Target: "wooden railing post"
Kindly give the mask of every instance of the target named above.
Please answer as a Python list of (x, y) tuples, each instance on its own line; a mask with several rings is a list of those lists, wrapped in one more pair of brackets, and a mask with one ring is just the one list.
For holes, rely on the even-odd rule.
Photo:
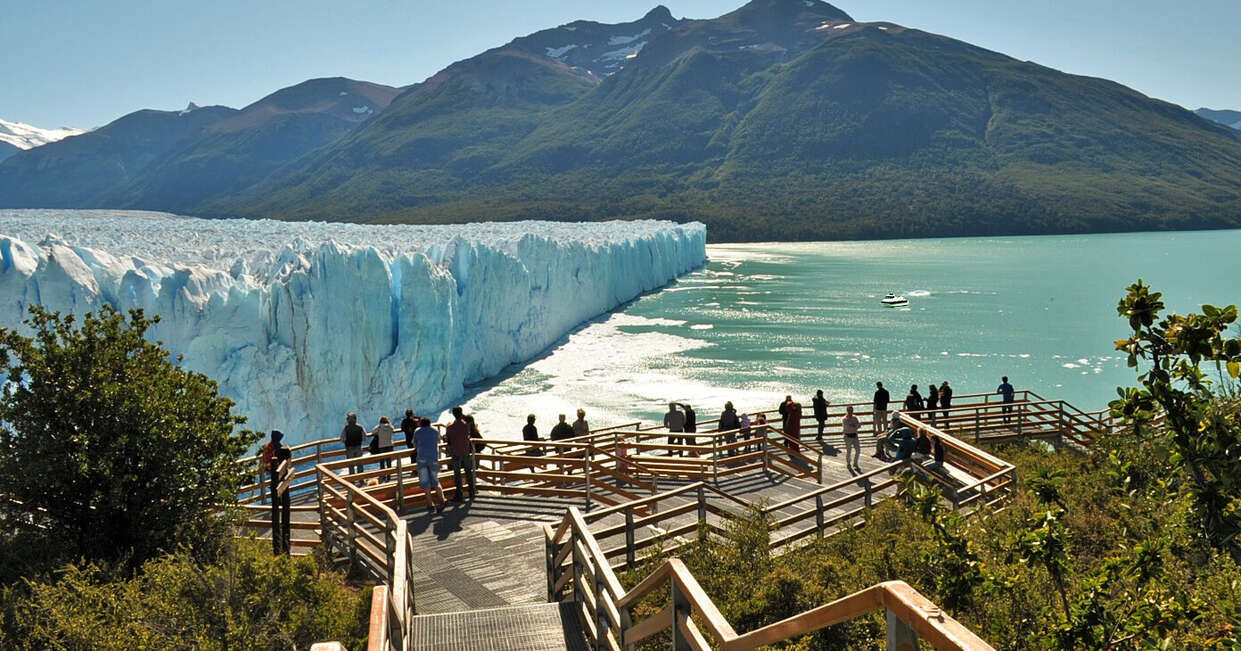
[(918, 638), (916, 632), (897, 616), (892, 610), (887, 609), (887, 651), (917, 651), (919, 647)]
[(611, 622), (603, 600), (604, 596), (603, 569), (595, 565), (592, 569), (593, 583), (592, 589), (595, 608), (595, 625), (596, 631), (595, 648), (599, 650), (607, 649), (608, 632), (611, 628)]
[(548, 602), (556, 602), (555, 586), (559, 578), (557, 575), (559, 568), (555, 565), (555, 561), (557, 554), (556, 546), (551, 533), (551, 529), (545, 527), (544, 543), (545, 541), (545, 560), (547, 584), (547, 598)]
[(863, 484), (864, 496), (864, 505), (868, 508), (872, 507), (872, 488), (870, 480), (866, 479)]
[(715, 486), (719, 487), (718, 464), (719, 464), (718, 441), (718, 434), (712, 434), (712, 468), (713, 482)]
[(697, 513), (699, 529), (699, 536), (705, 535), (706, 515), (707, 517), (706, 504), (706, 500), (704, 487), (700, 485), (697, 489)]
[(975, 410), (975, 426), (974, 430), (975, 442), (979, 442), (980, 438), (981, 418), (981, 409), (976, 407)]
[(823, 502), (822, 495), (815, 495), (816, 509), (815, 513), (817, 537), (822, 538), (824, 537), (824, 523)]
[(817, 457), (817, 481), (820, 485), (824, 485), (823, 458), (823, 454), (818, 452)]
[(591, 484), (590, 480), (591, 468), (591, 453), (593, 446), (588, 444), (586, 450), (584, 458), (583, 472), (585, 492), (585, 512), (589, 512), (591, 508)]
[(633, 508), (631, 506), (625, 509), (625, 530), (626, 558), (627, 566), (633, 567), (636, 563), (634, 520)]
[(678, 579), (675, 575), (670, 578), (671, 592), (672, 619), (671, 634), (673, 651), (688, 651), (692, 649), (690, 642), (681, 630), (689, 621), (691, 613), (691, 605), (688, 598), (681, 589)]
[(1026, 403), (1019, 403), (1017, 411), (1017, 432), (1019, 439), (1023, 436), (1023, 428)]
[(384, 534), (386, 566), (387, 581), (387, 585), (396, 588), (395, 584), (396, 566), (396, 539), (395, 532), (391, 522), (386, 522)]
[(1058, 404), (1056, 431), (1056, 448), (1058, 449), (1062, 447), (1063, 443), (1063, 438), (1065, 427), (1065, 413), (1064, 402), (1062, 399)]
[[(404, 489), (402, 465), (403, 454), (401, 457), (397, 457), (395, 461), (396, 483), (396, 501), (398, 513), (404, 513), (405, 509), (404, 502)], [(428, 494), (428, 500), (430, 500), (430, 495)]]
[(323, 548), (329, 552), (328, 556), (331, 556), (330, 552), (332, 547), (331, 532), (326, 517), (326, 512), (323, 487), (322, 489), (322, 484), (324, 477), (322, 471), (318, 469), (316, 463), (316, 479), (315, 486), (319, 520), (320, 526), (320, 540)]
[(347, 551), (350, 564), (351, 567), (357, 564), (356, 539), (356, 517), (354, 501), (354, 493), (349, 491), (346, 501), (347, 527)]

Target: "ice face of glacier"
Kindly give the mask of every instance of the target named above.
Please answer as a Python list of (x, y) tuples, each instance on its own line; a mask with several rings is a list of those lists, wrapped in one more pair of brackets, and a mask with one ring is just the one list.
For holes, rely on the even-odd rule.
[(347, 411), (357, 411), (368, 426), (382, 415), (399, 416), (405, 408), (435, 414), (461, 396), (464, 385), (484, 380), (509, 365), (530, 359), (578, 325), (705, 263), (705, 226), (656, 221), (585, 223), (529, 222), (426, 226), (388, 226), (183, 218), (159, 213), (104, 211), (0, 210), (0, 327), (19, 327), (31, 303), (79, 315), (109, 303), (123, 312), (137, 307), (162, 318), (149, 334), (184, 359), (183, 365), (215, 379), (253, 429), (281, 428), (293, 443), (338, 433)]

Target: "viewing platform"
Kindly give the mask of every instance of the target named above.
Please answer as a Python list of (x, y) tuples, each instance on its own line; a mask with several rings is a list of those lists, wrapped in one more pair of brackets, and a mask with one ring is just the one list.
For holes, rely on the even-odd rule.
[[(902, 414), (904, 424), (940, 438), (945, 450), (945, 465), (877, 459), (871, 404), (852, 404), (862, 424), (860, 471), (846, 467), (840, 424), (846, 405), (831, 405), (823, 441), (815, 440), (816, 420), (804, 415), (800, 440), (780, 429), (779, 414), (766, 412), (775, 422), (727, 432), (717, 431), (717, 421), (700, 422), (692, 444), (669, 444), (667, 430), (634, 422), (598, 429), (586, 436), (557, 441), (475, 440), (488, 446), (477, 458), (478, 498), (449, 503), (441, 515), (429, 515), (406, 449), (346, 461), (337, 441), (328, 439), (297, 445), (283, 471), (292, 504), (293, 553), (301, 554), (323, 544), (333, 559), (363, 568), (381, 582), (372, 614), (371, 649), (478, 649), (458, 624), (461, 612), (485, 630), (487, 617), (513, 619), (516, 607), (532, 609), (522, 617), (545, 624), (535, 632), (497, 623), (488, 648), (624, 648), (658, 631), (684, 629), (690, 648), (743, 648), (800, 635), (835, 622), (812, 617), (772, 638), (732, 632), (721, 618), (710, 627), (710, 643), (680, 611), (632, 623), (624, 606), (638, 598), (620, 585), (613, 572), (633, 568), (656, 549), (667, 555), (701, 535), (722, 536), (730, 518), (761, 513), (776, 525), (770, 540), (773, 554), (861, 523), (864, 510), (901, 492), (899, 474), (913, 473), (924, 483), (938, 487), (947, 505), (969, 512), (983, 504), (1000, 505), (1015, 495), (1017, 480), (1014, 466), (976, 447), (974, 443), (1037, 438), (1059, 447), (1083, 448), (1112, 426), (1104, 412), (1085, 413), (1066, 403), (1019, 390), (1016, 402), (1005, 404), (992, 394), (962, 395), (949, 410), (937, 410), (934, 426), (928, 413)], [(934, 642), (944, 626), (976, 640), (951, 619), (905, 621), (889, 605), (890, 639), (904, 639), (892, 627)], [(255, 483), (240, 496), (250, 530), (261, 535), (270, 529), (270, 510)], [(878, 587), (858, 604), (875, 604), (893, 594), (922, 599), (907, 586)], [(447, 455), (442, 453), (440, 481), (450, 501), (456, 492)], [(662, 578), (689, 590), (692, 577), (679, 565)], [(703, 616), (713, 609), (705, 595), (696, 595), (688, 609)], [(365, 472), (347, 475), (349, 463), (365, 463)], [(553, 647), (528, 646), (532, 639), (554, 640)], [(937, 646), (952, 649), (991, 648), (978, 644)], [(376, 467), (385, 458), (392, 467)]]

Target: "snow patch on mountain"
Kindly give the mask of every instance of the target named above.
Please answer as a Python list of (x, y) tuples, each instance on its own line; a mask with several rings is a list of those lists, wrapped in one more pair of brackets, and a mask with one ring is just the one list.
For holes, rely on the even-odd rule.
[(61, 140), (68, 137), (85, 133), (85, 130), (67, 127), (63, 127), (56, 129), (44, 129), (20, 122), (12, 122), (0, 119), (0, 142), (4, 142), (24, 150)]
[(551, 47), (546, 47), (546, 55), (551, 58), (558, 59), (562, 59), (566, 53), (578, 47), (577, 43), (555, 48)]
[(623, 48), (609, 51), (604, 53), (598, 57), (601, 60), (621, 60), (635, 57), (646, 44), (646, 40)]
[(619, 45), (629, 43), (645, 37), (649, 35), (652, 29), (648, 28), (637, 34), (632, 36), (614, 36), (609, 38), (608, 45)]
[(181, 218), (168, 214), (119, 211), (0, 210), (0, 327), (17, 327), (31, 303), (78, 315), (107, 304), (124, 311), (139, 308), (162, 317), (149, 336), (184, 357), (184, 366), (212, 377), (254, 429), (282, 428), (293, 443), (333, 435), (347, 411), (357, 411), (368, 424), (411, 408), (420, 413), (437, 413), (462, 395), (464, 386), (494, 376), (507, 366), (533, 358), (573, 328), (703, 264), (706, 232), (704, 225), (653, 221), (585, 223), (529, 222), (426, 226), (391, 226)]

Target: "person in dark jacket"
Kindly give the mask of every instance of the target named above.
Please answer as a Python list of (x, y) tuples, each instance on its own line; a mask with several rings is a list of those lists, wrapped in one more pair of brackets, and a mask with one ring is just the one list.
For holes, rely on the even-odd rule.
[(936, 411), (939, 406), (939, 395), (937, 387), (933, 383), (928, 385), (928, 393), (926, 397), (926, 406), (928, 419), (931, 424), (935, 424), (936, 420)]
[[(725, 403), (724, 410), (719, 419), (718, 430), (724, 433), (724, 441), (725, 445), (735, 443), (737, 439), (737, 431), (740, 426), (740, 421), (731, 401)], [(727, 454), (731, 456), (736, 454), (736, 448), (729, 448)]]
[(825, 426), (827, 418), (829, 402), (824, 397), (822, 390), (817, 390), (815, 396), (812, 400), (812, 407), (814, 416), (818, 426), (816, 439), (822, 441)]
[[(538, 442), (540, 439), (537, 428), (535, 425), (536, 417), (533, 413), (527, 416), (527, 422), (522, 431), (523, 441), (530, 442)], [(527, 448), (526, 454), (529, 456), (541, 456), (543, 452), (541, 447), (533, 445)]]
[(939, 469), (943, 467), (945, 456), (945, 448), (939, 436), (932, 436), (933, 448), (934, 468)]
[(933, 446), (926, 430), (919, 428), (918, 437), (915, 443), (915, 452), (913, 456), (914, 460), (920, 462), (925, 461), (931, 457)]
[[(684, 431), (685, 434), (691, 434), (696, 433), (696, 414), (690, 404), (681, 404), (685, 416)], [(683, 441), (687, 445), (696, 445), (696, 438), (691, 436), (686, 436)]]
[(290, 497), (287, 490), (282, 493), (278, 492), (281, 481), (280, 466), (286, 461), (290, 461), (292, 456), (290, 447), (282, 445), (284, 434), (278, 430), (271, 430), (271, 438), (266, 450), (269, 459), (268, 470), (272, 499), (271, 506), (271, 523), (273, 550), (274, 555), (289, 555), (291, 548), (291, 506)]
[[(574, 431), (571, 425), (566, 421), (567, 417), (565, 414), (558, 414), (559, 421), (552, 429), (549, 436), (551, 440), (560, 440), (569, 439), (574, 437)], [(568, 451), (568, 447), (557, 447), (557, 454), (563, 455)]]
[(942, 412), (945, 420), (944, 425), (946, 429), (949, 425), (949, 411), (951, 408), (951, 400), (953, 393), (948, 381), (944, 380), (939, 389), (939, 399)]
[[(880, 436), (885, 433), (885, 429), (888, 421), (888, 405), (890, 401), (890, 394), (884, 387), (882, 382), (876, 382), (877, 388), (873, 396), (873, 427), (875, 436)], [(876, 456), (880, 456), (878, 449)]]
[[(357, 414), (350, 411), (347, 415), (347, 423), (341, 432), (341, 440), (345, 447), (347, 459), (356, 459), (362, 457), (363, 453), (362, 446), (367, 432), (357, 421)], [(349, 468), (350, 474), (359, 473), (363, 471), (362, 463), (354, 464), (350, 463)]]
[(916, 384), (911, 386), (910, 390), (904, 401), (904, 411), (918, 413), (924, 409), (925, 404), (923, 399)]
[[(405, 441), (407, 449), (413, 450), (416, 446), (414, 435), (419, 426), (420, 419), (414, 415), (412, 409), (406, 409), (404, 417), (400, 425), (400, 428), (405, 437)], [(416, 454), (411, 454), (410, 458), (411, 464), (416, 464)]]

